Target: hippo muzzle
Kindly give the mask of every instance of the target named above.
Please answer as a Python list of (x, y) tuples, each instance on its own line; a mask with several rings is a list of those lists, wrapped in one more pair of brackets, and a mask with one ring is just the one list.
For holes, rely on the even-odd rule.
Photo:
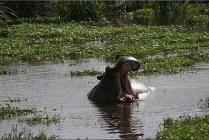
[(140, 63), (133, 57), (121, 56), (118, 61), (115, 65), (114, 67), (107, 66), (105, 70), (105, 72), (102, 76), (98, 76), (97, 79), (101, 80), (100, 81), (88, 94), (88, 99), (98, 103), (103, 102), (132, 102), (137, 100), (138, 99), (138, 95), (134, 94), (132, 89), (130, 80), (128, 76), (128, 72), (133, 71), (137, 71), (140, 67)]

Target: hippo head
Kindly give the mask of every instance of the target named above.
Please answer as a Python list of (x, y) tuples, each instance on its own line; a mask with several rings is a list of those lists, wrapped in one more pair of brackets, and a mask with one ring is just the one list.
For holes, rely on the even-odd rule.
[(88, 94), (88, 99), (99, 103), (102, 102), (127, 102), (134, 101), (139, 98), (138, 97), (138, 96), (134, 94), (132, 89), (130, 80), (128, 76), (128, 72), (138, 70), (140, 66), (140, 63), (133, 57), (121, 56), (115, 65), (114, 67), (107, 66), (105, 70), (105, 72), (102, 76), (98, 76), (97, 79), (101, 80), (100, 81)]

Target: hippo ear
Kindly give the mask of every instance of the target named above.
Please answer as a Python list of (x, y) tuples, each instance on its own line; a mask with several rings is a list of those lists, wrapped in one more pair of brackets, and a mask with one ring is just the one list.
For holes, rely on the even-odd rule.
[[(103, 76), (104, 78), (104, 73), (103, 75), (97, 76), (97, 78), (98, 80), (102, 80)], [(105, 72), (109, 71), (111, 68), (112, 67), (108, 66), (105, 68)]]
[(108, 66), (105, 68), (105, 72), (109, 71), (111, 68), (112, 67)]

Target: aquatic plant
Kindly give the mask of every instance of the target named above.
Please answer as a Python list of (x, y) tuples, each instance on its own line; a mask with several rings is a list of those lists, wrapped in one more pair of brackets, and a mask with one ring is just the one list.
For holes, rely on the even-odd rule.
[(37, 111), (36, 110), (35, 108), (22, 109), (18, 107), (13, 107), (8, 103), (4, 104), (6, 105), (0, 105), (0, 120), (9, 118), (18, 116), (31, 114)]
[(82, 70), (76, 71), (71, 71), (70, 74), (68, 73), (64, 75), (66, 76), (70, 75), (71, 77), (84, 76), (92, 76), (99, 75), (103, 75), (103, 72), (93, 69), (92, 70), (88, 70), (80, 71)]
[(3, 75), (13, 75), (18, 73), (18, 70), (15, 68), (7, 68), (6, 66), (2, 66), (0, 63), (0, 76)]
[(7, 99), (2, 101), (10, 103), (16, 102), (27, 101), (27, 98), (13, 97), (14, 98), (10, 97)]
[[(48, 125), (54, 123), (59, 123), (61, 120), (61, 115), (59, 114), (54, 114), (53, 116), (49, 115), (46, 111), (46, 108), (44, 108), (44, 110), (37, 111), (39, 110), (36, 108), (20, 109), (22, 108), (17, 107), (13, 107), (9, 104), (11, 103), (23, 101), (25, 101), (28, 99), (26, 98), (19, 98), (21, 97), (13, 98), (9, 97), (7, 100), (3, 100), (4, 102), (8, 102), (4, 105), (0, 105), (0, 120), (5, 119), (7, 119), (13, 117), (19, 117), (21, 118), (18, 118), (18, 122), (24, 122), (30, 125), (40, 124), (40, 123)], [(24, 116), (22, 115), (30, 115), (30, 117), (22, 117), (20, 116)]]
[(199, 108), (204, 109), (208, 109), (209, 107), (209, 98), (207, 97), (208, 98), (200, 99), (197, 105)]
[[(192, 52), (188, 53), (185, 53), (181, 54), (161, 56), (161, 55), (149, 58), (144, 58), (140, 60), (142, 68), (141, 66), (140, 70), (134, 72), (130, 72), (129, 74), (132, 78), (138, 76), (143, 75), (162, 74), (174, 74), (178, 73), (183, 72), (190, 69), (195, 63), (203, 61), (208, 62), (209, 60), (209, 55), (207, 54), (201, 53)], [(71, 77), (84, 76), (96, 76), (104, 74), (102, 73), (104, 72), (100, 71), (92, 69), (93, 70), (86, 70), (80, 71), (82, 70), (76, 71), (71, 71), (70, 73), (66, 73), (65, 76), (66, 76), (70, 75)]]
[(33, 135), (33, 134), (30, 129), (24, 128), (20, 130), (19, 130), (17, 126), (13, 127), (12, 126), (11, 132), (7, 133), (4, 134), (0, 139), (3, 140), (27, 140), (25, 139), (30, 140), (52, 140), (59, 139), (59, 137), (55, 135), (48, 136), (44, 131), (43, 133), (43, 131), (36, 135)]
[(183, 115), (185, 116), (180, 116), (179, 118), (175, 119), (169, 117), (165, 119), (164, 120), (163, 124), (164, 128), (162, 131), (157, 132), (156, 139), (162, 140), (167, 139), (167, 140), (176, 139), (204, 139), (209, 137), (209, 115), (199, 116), (192, 117), (188, 115)]
[(154, 14), (154, 10), (150, 8), (145, 8), (143, 9), (139, 9), (135, 11), (135, 16), (144, 16), (153, 15)]
[[(62, 62), (71, 59), (78, 59), (96, 57), (102, 57), (107, 61), (115, 62), (120, 55), (130, 55), (142, 60), (142, 64), (146, 71), (152, 73), (157, 70), (157, 74), (161, 72), (160, 68), (148, 67), (149, 63), (155, 59), (159, 61), (157, 55), (165, 59), (160, 63), (165, 63), (168, 56), (183, 55), (181, 54), (195, 53), (196, 58), (191, 55), (187, 57), (194, 62), (189, 62), (191, 66), (197, 62), (206, 62), (208, 59), (209, 34), (206, 30), (195, 31), (187, 30), (186, 28), (177, 26), (151, 26), (131, 25), (119, 27), (107, 26), (100, 27), (98, 26), (91, 26), (87, 24), (72, 23), (54, 24), (30, 24), (26, 23), (10, 26), (8, 30), (11, 34), (6, 38), (0, 38), (0, 58), (6, 58), (10, 61), (25, 61), (31, 63), (39, 61), (45, 61)], [(95, 46), (90, 46), (85, 42), (101, 40), (108, 42), (105, 47)], [(169, 68), (167, 72), (179, 71), (179, 68), (175, 69), (177, 65), (166, 64)], [(180, 57), (173, 57), (173, 63), (177, 59)], [(1, 73), (8, 73), (3, 69)], [(188, 64), (182, 64), (182, 66)], [(184, 61), (183, 58), (180, 60)]]
[(34, 116), (32, 117), (20, 118), (19, 117), (18, 122), (24, 122), (28, 124), (28, 125), (32, 125), (43, 124), (49, 125), (53, 123), (55, 124), (60, 122), (61, 121), (61, 117), (60, 114), (55, 114), (52, 116), (51, 116), (47, 114), (34, 113)]

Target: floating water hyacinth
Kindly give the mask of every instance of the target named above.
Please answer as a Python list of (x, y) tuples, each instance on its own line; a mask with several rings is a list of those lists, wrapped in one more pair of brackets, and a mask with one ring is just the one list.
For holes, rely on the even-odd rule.
[(56, 123), (60, 123), (61, 119), (61, 118), (60, 114), (55, 114), (52, 116), (51, 116), (47, 114), (43, 114), (35, 113), (33, 117), (20, 118), (19, 117), (18, 122), (24, 122), (28, 124), (28, 125), (32, 125), (43, 124), (49, 125), (53, 123), (56, 124)]
[(36, 110), (35, 108), (22, 109), (18, 107), (13, 107), (8, 103), (4, 104), (6, 105), (0, 105), (0, 120), (3, 119), (5, 119), (18, 116), (31, 114), (37, 111)]

